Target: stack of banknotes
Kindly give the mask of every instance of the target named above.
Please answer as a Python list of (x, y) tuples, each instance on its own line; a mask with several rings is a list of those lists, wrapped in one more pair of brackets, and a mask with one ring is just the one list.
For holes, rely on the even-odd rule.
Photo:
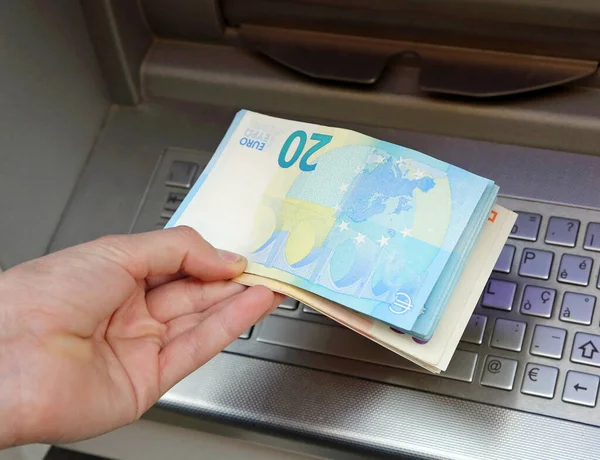
[(186, 225), (196, 229), (212, 245), (245, 255), (249, 261), (246, 272), (235, 280), (246, 285), (263, 285), (292, 297), (434, 373), (446, 370), (517, 216), (496, 204), (498, 189), (494, 182), (419, 152), (349, 130), (277, 118), (244, 110), (238, 113), (212, 159), (166, 227)]

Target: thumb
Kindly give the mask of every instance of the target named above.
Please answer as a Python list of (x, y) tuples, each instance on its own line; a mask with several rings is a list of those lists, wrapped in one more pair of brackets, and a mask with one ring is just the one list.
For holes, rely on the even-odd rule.
[(245, 258), (237, 254), (215, 248), (193, 229), (186, 226), (181, 226), (162, 230), (130, 235), (120, 235), (103, 237), (91, 243), (96, 251), (118, 263), (137, 279), (141, 279), (151, 276), (160, 276), (176, 274), (181, 271), (189, 275), (204, 281), (214, 281), (234, 278), (245, 270), (247, 262)]

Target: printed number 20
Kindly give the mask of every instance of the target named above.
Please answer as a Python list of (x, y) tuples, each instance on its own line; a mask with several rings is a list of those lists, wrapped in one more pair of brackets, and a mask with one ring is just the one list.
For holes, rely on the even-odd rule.
[[(281, 168), (288, 168), (295, 164), (303, 152), (307, 141), (307, 132), (299, 130), (291, 134), (285, 142), (280, 152), (278, 162)], [(299, 168), (303, 171), (312, 171), (316, 168), (316, 164), (308, 164), (308, 160), (313, 154), (326, 145), (331, 142), (333, 136), (315, 133), (309, 138), (317, 142), (307, 150), (302, 157), (299, 164)], [(298, 139), (298, 144), (294, 153), (289, 161), (286, 157), (289, 149), (296, 139)]]

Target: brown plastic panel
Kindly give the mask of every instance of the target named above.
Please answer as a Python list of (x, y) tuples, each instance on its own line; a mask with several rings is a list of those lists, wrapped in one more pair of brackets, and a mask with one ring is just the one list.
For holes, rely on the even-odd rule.
[(220, 8), (218, 0), (139, 0), (148, 22), (154, 33), (162, 37), (195, 41), (220, 39), (223, 34), (223, 26)]

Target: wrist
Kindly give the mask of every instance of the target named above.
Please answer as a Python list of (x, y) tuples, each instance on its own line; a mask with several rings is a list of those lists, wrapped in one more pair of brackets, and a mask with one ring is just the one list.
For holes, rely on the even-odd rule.
[(0, 342), (0, 419), (2, 422), (0, 425), (0, 450), (4, 448), (12, 447), (26, 443), (23, 428), (23, 416), (20, 401), (20, 392), (18, 386), (18, 376), (7, 366), (11, 360), (7, 358), (3, 345)]
[(19, 399), (14, 387), (10, 382), (4, 378), (7, 374), (0, 364), (0, 418), (3, 422), (0, 425), (0, 450), (5, 448), (14, 447), (26, 443), (25, 437), (22, 428), (23, 419), (20, 408), (17, 400)]
[[(4, 327), (0, 332), (0, 421), (0, 449), (18, 446), (26, 443), (23, 427), (24, 419), (22, 404), (22, 378), (23, 374), (20, 362), (19, 339), (16, 337), (23, 336), (22, 331), (15, 331), (10, 328)], [(0, 277), (0, 298), (1, 302), (0, 315), (0, 325), (15, 325), (20, 323), (10, 314), (17, 309), (10, 300), (15, 297), (4, 282), (9, 273), (2, 273)]]

